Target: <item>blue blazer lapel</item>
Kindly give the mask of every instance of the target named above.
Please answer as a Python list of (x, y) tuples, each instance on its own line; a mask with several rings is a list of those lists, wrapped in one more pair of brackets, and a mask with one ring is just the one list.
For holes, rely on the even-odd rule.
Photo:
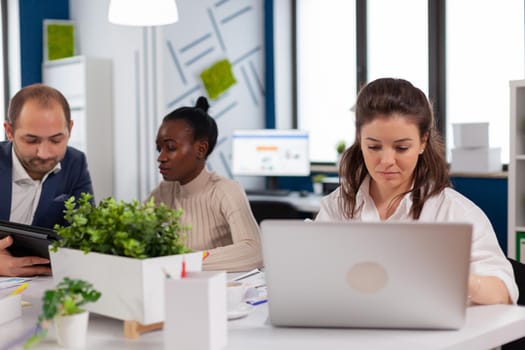
[(5, 220), (9, 220), (11, 207), (12, 179), (12, 159), (11, 142), (1, 142), (0, 145), (0, 219)]
[(40, 197), (39, 202), (35, 212), (33, 220), (33, 225), (42, 214), (48, 207), (54, 203), (55, 198), (54, 198), (58, 188), (61, 177), (51, 173), (43, 184)]

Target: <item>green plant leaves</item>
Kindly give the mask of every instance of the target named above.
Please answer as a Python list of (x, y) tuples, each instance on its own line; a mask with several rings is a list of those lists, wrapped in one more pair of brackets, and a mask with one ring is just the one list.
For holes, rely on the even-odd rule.
[(89, 302), (97, 301), (100, 297), (101, 293), (93, 288), (92, 284), (83, 280), (77, 279), (72, 279), (65, 277), (56, 287), (55, 289), (45, 291), (42, 299), (43, 303), (42, 308), (42, 313), (39, 318), (40, 321), (53, 319), (55, 316), (60, 315), (64, 316), (79, 313), (85, 311), (79, 307)]
[(72, 279), (65, 277), (55, 288), (44, 292), (42, 299), (42, 310), (39, 316), (38, 321), (37, 333), (30, 337), (24, 344), (24, 349), (29, 349), (41, 340), (45, 338), (47, 334), (47, 328), (46, 324), (48, 320), (52, 320), (55, 316), (64, 316), (73, 315), (85, 311), (80, 307), (89, 302), (95, 302), (100, 298), (101, 293), (93, 288), (92, 284), (86, 281), (78, 279)]
[(146, 203), (117, 201), (110, 197), (100, 202), (98, 206), (91, 205), (92, 195), (83, 193), (77, 202), (73, 196), (65, 202), (65, 218), (70, 226), (55, 225), (55, 229), (62, 239), (54, 243), (52, 249), (56, 251), (57, 247), (64, 247), (81, 250), (85, 252), (93, 252), (137, 258), (145, 258), (179, 254), (192, 251), (185, 246), (185, 237), (189, 227), (180, 225), (181, 209), (176, 210), (169, 208), (163, 204), (156, 206), (153, 199)]

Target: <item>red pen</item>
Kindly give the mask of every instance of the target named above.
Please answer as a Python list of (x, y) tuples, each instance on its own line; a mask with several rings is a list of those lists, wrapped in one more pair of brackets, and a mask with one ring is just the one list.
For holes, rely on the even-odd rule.
[(182, 260), (181, 277), (182, 278), (186, 278), (187, 276), (186, 267), (185, 258), (183, 255)]

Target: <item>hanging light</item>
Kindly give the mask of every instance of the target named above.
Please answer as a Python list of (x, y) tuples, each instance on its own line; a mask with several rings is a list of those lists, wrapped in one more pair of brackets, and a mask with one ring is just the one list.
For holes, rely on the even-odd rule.
[(137, 26), (153, 26), (174, 23), (178, 20), (178, 13), (175, 0), (110, 0), (108, 18), (111, 23), (124, 25)]

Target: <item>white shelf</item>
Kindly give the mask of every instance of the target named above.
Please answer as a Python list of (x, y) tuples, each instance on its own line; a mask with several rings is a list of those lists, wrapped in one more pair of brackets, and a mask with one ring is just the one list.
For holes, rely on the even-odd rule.
[(43, 64), (43, 83), (53, 87), (62, 92), (70, 104), (71, 112), (71, 118), (74, 122), (69, 145), (83, 151), (86, 155), (89, 169), (97, 202), (109, 196), (113, 196), (114, 183), (113, 176), (113, 145), (111, 63), (110, 59), (91, 58), (83, 56), (77, 56), (69, 58), (49, 61)]
[(514, 81), (510, 81), (510, 129), (509, 142), (510, 157), (508, 173), (508, 256), (525, 262), (525, 245), (518, 245), (517, 232), (525, 232), (525, 138), (523, 132), (523, 125), (525, 125), (525, 80), (518, 80)]

